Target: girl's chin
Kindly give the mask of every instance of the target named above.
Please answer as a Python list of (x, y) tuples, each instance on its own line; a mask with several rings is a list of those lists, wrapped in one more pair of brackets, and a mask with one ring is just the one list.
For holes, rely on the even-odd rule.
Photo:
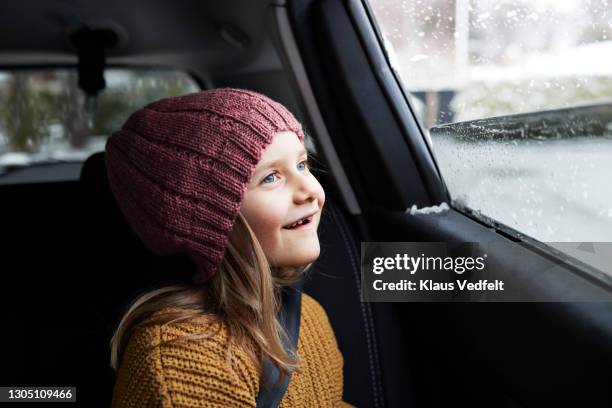
[(281, 259), (278, 263), (274, 263), (274, 266), (279, 267), (298, 267), (305, 266), (317, 260), (320, 254), (318, 245), (315, 251), (314, 247), (313, 250), (308, 252), (309, 253), (295, 254), (290, 258)]

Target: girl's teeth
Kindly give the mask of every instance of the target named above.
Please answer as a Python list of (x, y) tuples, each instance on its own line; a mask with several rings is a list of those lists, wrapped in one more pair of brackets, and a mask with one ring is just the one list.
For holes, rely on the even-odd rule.
[(299, 221), (298, 222), (293, 224), (288, 227), (288, 228), (292, 229), (296, 227), (306, 223), (306, 219)]

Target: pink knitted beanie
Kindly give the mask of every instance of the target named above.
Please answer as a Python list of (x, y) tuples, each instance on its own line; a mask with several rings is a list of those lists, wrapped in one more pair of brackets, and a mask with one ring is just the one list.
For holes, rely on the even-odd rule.
[(270, 144), (275, 133), (282, 131), (294, 131), (303, 143), (304, 137), (301, 125), (285, 107), (263, 95), (252, 91), (230, 88), (219, 88), (161, 100), (150, 104), (132, 114), (120, 130), (109, 138), (106, 145), (106, 165), (110, 187), (120, 208), (134, 231), (150, 250), (160, 256), (186, 252), (197, 265), (197, 273), (193, 283), (204, 283), (215, 274), (221, 261), (248, 184), (264, 149)]

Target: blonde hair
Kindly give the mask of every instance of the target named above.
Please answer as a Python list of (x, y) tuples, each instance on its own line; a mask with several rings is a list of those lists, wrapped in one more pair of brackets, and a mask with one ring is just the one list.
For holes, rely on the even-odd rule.
[[(187, 283), (167, 286), (139, 295), (123, 316), (110, 341), (111, 355), (110, 365), (116, 372), (131, 334), (138, 328), (154, 325), (166, 325), (177, 321), (190, 320), (224, 324), (227, 330), (228, 336), (226, 355), (227, 366), (232, 369), (233, 354), (231, 350), (231, 339), (235, 340), (236, 345), (245, 350), (261, 374), (263, 370), (263, 360), (266, 355), (280, 372), (277, 386), (289, 372), (300, 368), (297, 354), (287, 353), (282, 344), (289, 338), (277, 318), (281, 303), (281, 292), (283, 287), (293, 285), (302, 278), (312, 264), (296, 268), (272, 268), (269, 263), (258, 240), (242, 214), (238, 213), (224, 256), (217, 273), (204, 286)], [(193, 340), (206, 338), (214, 334), (196, 333), (165, 341)], [(180, 308), (180, 311), (170, 311), (152, 316), (153, 313), (166, 308)]]

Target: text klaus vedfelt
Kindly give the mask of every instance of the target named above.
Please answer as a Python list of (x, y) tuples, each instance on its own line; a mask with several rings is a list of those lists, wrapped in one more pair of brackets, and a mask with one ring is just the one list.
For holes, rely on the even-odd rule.
[[(459, 275), (467, 271), (482, 271), (485, 267), (486, 254), (480, 257), (428, 257), (423, 255), (415, 257), (404, 254), (397, 254), (393, 257), (373, 257), (373, 273), (379, 275), (389, 270), (398, 270), (407, 272), (412, 276), (420, 270), (429, 271), (452, 271)], [(432, 279), (421, 279), (417, 282), (405, 279), (395, 282), (385, 282), (381, 279), (374, 279), (372, 288), (377, 291), (391, 290), (410, 291), (453, 291), (457, 289), (473, 291), (504, 291), (504, 282), (500, 280), (491, 281), (484, 279), (473, 281), (465, 279), (457, 279), (453, 282), (437, 282)]]

